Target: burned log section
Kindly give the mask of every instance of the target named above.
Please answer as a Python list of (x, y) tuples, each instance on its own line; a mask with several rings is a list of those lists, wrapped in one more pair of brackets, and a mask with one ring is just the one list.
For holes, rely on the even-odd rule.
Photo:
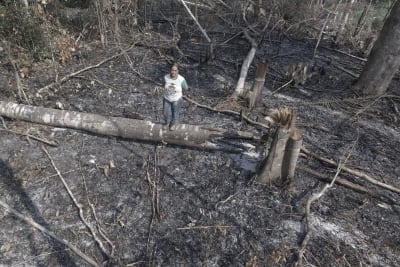
[(180, 124), (175, 131), (163, 130), (161, 124), (154, 123), (150, 121), (130, 119), (126, 118), (106, 116), (95, 114), (47, 108), (13, 103), (11, 102), (0, 101), (0, 116), (58, 127), (70, 128), (82, 130), (102, 135), (122, 137), (123, 138), (157, 142), (208, 149), (221, 150), (238, 153), (242, 152), (243, 148), (235, 139), (244, 139), (258, 142), (262, 138), (258, 133), (238, 131), (207, 127), (196, 125)]

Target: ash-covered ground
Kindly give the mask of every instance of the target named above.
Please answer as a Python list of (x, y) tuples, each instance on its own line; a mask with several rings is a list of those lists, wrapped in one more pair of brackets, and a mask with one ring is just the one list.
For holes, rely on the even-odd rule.
[[(104, 266), (291, 266), (296, 260), (298, 250), (306, 234), (305, 207), (311, 195), (322, 190), (325, 184), (313, 171), (332, 179), (338, 168), (302, 152), (292, 187), (288, 190), (279, 184), (263, 185), (254, 182), (254, 176), (267, 150), (251, 146), (246, 153), (236, 154), (96, 135), (81, 130), (58, 128), (3, 118), (0, 134), (0, 200), (75, 247)], [(252, 118), (262, 120), (272, 109), (287, 107), (295, 110), (306, 150), (339, 163), (345, 161), (345, 167), (364, 173), (382, 183), (400, 188), (400, 143), (398, 79), (394, 79), (388, 94), (378, 98), (359, 97), (349, 89), (354, 77), (344, 72), (343, 68), (359, 73), (364, 62), (333, 50), (320, 48), (314, 63), (324, 68), (325, 73), (296, 88), (289, 86), (276, 90), (286, 83), (284, 66), (292, 62), (301, 62), (312, 56), (313, 44), (285, 41), (260, 47), (258, 58), (278, 49), (281, 55), (269, 60), (269, 70), (261, 105), (249, 112), (243, 102), (228, 107), (236, 111), (241, 109)], [(60, 85), (39, 93), (39, 89), (53, 82), (56, 76), (60, 78), (101, 61), (120, 52), (118, 48), (103, 49), (94, 43), (80, 48), (80, 56), (60, 68), (58, 74), (53, 62), (34, 66), (30, 76), (22, 80), (25, 92), (33, 105), (106, 115), (162, 122), (162, 96), (157, 84), (170, 67), (155, 49), (137, 46), (126, 53), (69, 79)], [(399, 194), (342, 170), (338, 177), (370, 191), (365, 193), (338, 183), (311, 205), (312, 234), (304, 254), (303, 266), (400, 266)], [(90, 266), (86, 261), (60, 242), (0, 207), (0, 266)], [(226, 104), (236, 84), (242, 60), (248, 51), (241, 41), (217, 49), (215, 62), (190, 69), (182, 63), (181, 70), (191, 87), (188, 97), (204, 105), (227, 108)], [(184, 101), (181, 122), (231, 129), (255, 131), (261, 133), (266, 130), (242, 121), (239, 117), (211, 111)], [(1, 100), (18, 102), (13, 70), (3, 68), (1, 78)], [(251, 65), (248, 80), (254, 79), (255, 66)], [(75, 202), (82, 206), (83, 221)], [(56, 142), (57, 146), (50, 146), (42, 140)], [(85, 224), (84, 220), (91, 226), (95, 236)], [(74, 198), (67, 192), (66, 184)]]

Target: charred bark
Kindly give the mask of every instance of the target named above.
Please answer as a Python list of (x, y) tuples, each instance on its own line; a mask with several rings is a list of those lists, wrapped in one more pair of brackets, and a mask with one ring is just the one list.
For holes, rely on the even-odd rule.
[(291, 180), (294, 176), (298, 158), (303, 142), (303, 139), (299, 129), (296, 128), (290, 136), (286, 145), (284, 155), (282, 169), (282, 177), (285, 179)]
[(58, 127), (78, 129), (98, 134), (139, 140), (148, 141), (210, 149), (222, 150), (232, 152), (242, 152), (241, 148), (232, 142), (232, 146), (226, 145), (225, 141), (223, 145), (218, 144), (219, 139), (236, 139), (259, 140), (260, 136), (251, 132), (247, 132), (228, 130), (220, 128), (214, 128), (195, 125), (180, 124), (175, 131), (163, 130), (161, 124), (154, 123), (150, 121), (130, 119), (126, 118), (105, 116), (96, 114), (46, 108), (19, 104), (8, 102), (0, 101), (0, 116)]
[(266, 63), (259, 63), (257, 67), (256, 76), (255, 83), (254, 81), (253, 89), (249, 95), (249, 108), (252, 109), (256, 107), (260, 102), (262, 97), (262, 91), (264, 87), (266, 72), (267, 74), (268, 67)]
[(268, 155), (258, 173), (257, 178), (257, 182), (264, 184), (269, 184), (279, 179), (281, 179), (286, 182), (291, 182), (294, 176), (298, 158), (302, 144), (302, 136), (300, 131), (296, 126), (295, 112), (285, 109), (280, 110), (276, 110), (269, 116), (265, 118), (270, 121), (270, 122), (278, 126), (275, 130), (271, 146), (268, 152)]
[(379, 35), (379, 36), (372, 49), (367, 62), (358, 80), (354, 86), (356, 90), (360, 91), (367, 95), (380, 95), (385, 93), (392, 79), (399, 68), (400, 64), (400, 1), (396, 1)]
[(282, 166), (286, 144), (289, 137), (289, 131), (283, 127), (279, 127), (274, 134), (273, 140), (266, 159), (261, 168), (257, 177), (257, 182), (264, 184), (269, 184), (282, 177)]

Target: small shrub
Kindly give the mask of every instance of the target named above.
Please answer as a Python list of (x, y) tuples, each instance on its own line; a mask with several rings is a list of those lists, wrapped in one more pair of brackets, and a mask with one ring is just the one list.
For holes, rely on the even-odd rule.
[(12, 5), (6, 6), (0, 6), (0, 38), (8, 41), (14, 45), (24, 49), (30, 52), (35, 60), (40, 60), (42, 55), (44, 54), (43, 50), (45, 50), (46, 44), (43, 32), (40, 26), (40, 19), (32, 14), (28, 15), (25, 9), (21, 9)]

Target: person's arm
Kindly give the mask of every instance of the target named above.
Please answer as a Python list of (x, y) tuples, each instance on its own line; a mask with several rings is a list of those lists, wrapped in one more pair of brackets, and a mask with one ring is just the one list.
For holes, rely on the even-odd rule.
[(162, 82), (162, 87), (164, 88), (166, 84), (166, 76), (163, 76), (162, 79), (161, 84)]
[(182, 89), (189, 90), (189, 87), (185, 79), (184, 78), (181, 84)]

